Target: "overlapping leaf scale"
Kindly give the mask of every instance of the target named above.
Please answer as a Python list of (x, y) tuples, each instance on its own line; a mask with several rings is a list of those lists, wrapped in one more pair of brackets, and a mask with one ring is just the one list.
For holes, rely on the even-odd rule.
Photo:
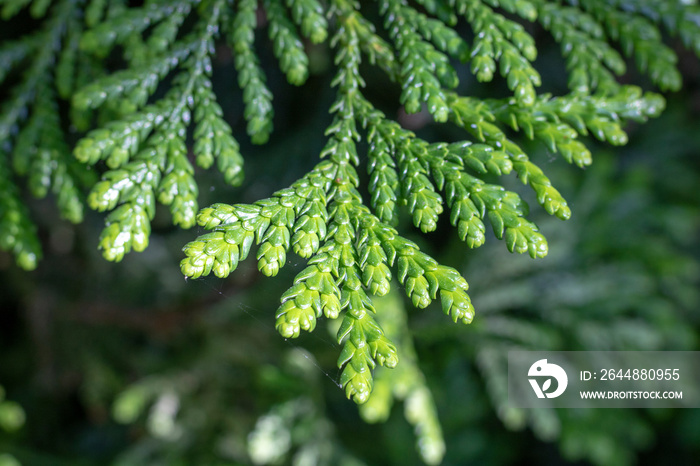
[(266, 0), (263, 2), (269, 23), (269, 36), (273, 44), (273, 50), (275, 55), (279, 61), (280, 68), (287, 78), (288, 82), (294, 85), (302, 85), (306, 80), (308, 76), (308, 57), (295, 26), (289, 17), (287, 12), (281, 0)]
[[(444, 21), (432, 18), (412, 8), (403, 6), (399, 12), (406, 17), (407, 23), (440, 50), (447, 53), (452, 57), (462, 62), (468, 61), (470, 54), (470, 47), (462, 37), (452, 28), (447, 26)], [(457, 83), (456, 79), (456, 75), (452, 75), (452, 71), (448, 67), (445, 71), (450, 74), (443, 77), (447, 87), (455, 87)]]
[(194, 87), (193, 99), (195, 128), (194, 133), (195, 142), (193, 148), (197, 164), (203, 168), (209, 168), (216, 160), (218, 170), (222, 173), (226, 182), (231, 185), (239, 185), (243, 180), (243, 158), (240, 152), (238, 143), (232, 135), (232, 130), (223, 117), (223, 112), (212, 89), (211, 81), (203, 76), (199, 76)]
[(380, 5), (385, 21), (385, 26), (395, 44), (400, 65), (399, 79), (402, 86), (402, 92), (400, 100), (408, 113), (418, 113), (421, 109), (424, 102), (428, 110), (439, 123), (447, 120), (448, 110), (443, 86), (450, 88), (456, 87), (458, 83), (457, 74), (449, 62), (448, 57), (434, 48), (432, 44), (422, 39), (416, 28), (407, 17), (406, 9), (399, 0), (383, 0)]
[(547, 242), (536, 226), (525, 218), (528, 213), (528, 206), (516, 193), (506, 190), (501, 186), (488, 184), (477, 178), (463, 171), (460, 159), (450, 155), (449, 150), (446, 155), (432, 150), (431, 165), (434, 173), (439, 173), (444, 182), (450, 204), (452, 209), (453, 222), (457, 219), (460, 237), (467, 240), (470, 247), (480, 246), (484, 241), (484, 227), (481, 221), (488, 216), (495, 235), (500, 239), (504, 237), (509, 251), (521, 253), (528, 252), (532, 258), (543, 257), (547, 252)]
[(482, 220), (483, 216), (472, 198), (470, 193), (462, 181), (462, 171), (467, 167), (479, 173), (508, 174), (512, 168), (512, 164), (506, 155), (499, 151), (494, 151), (492, 147), (484, 144), (472, 144), (468, 142), (448, 144), (435, 144), (430, 148), (430, 158), (433, 176), (439, 188), (445, 190), (447, 198), (447, 203), (451, 210), (450, 220), (453, 225), (457, 227), (459, 237), (471, 248), (480, 247), (485, 241), (485, 227)]
[(150, 230), (150, 221), (155, 214), (156, 196), (171, 146), (179, 144), (174, 139), (169, 142), (160, 134), (149, 140), (148, 144), (129, 162), (117, 169), (110, 170), (104, 174), (102, 180), (93, 187), (88, 197), (90, 207), (99, 211), (112, 211), (106, 220), (106, 225), (100, 237), (99, 245), (108, 260), (119, 261), (131, 250), (142, 251), (147, 247)]
[(303, 35), (308, 38), (314, 43), (321, 43), (328, 37), (328, 23), (324, 14), (324, 9), (321, 3), (317, 0), (286, 0), (285, 2), (291, 13), (293, 20), (299, 27)]
[[(332, 162), (324, 161), (308, 174), (289, 188), (277, 192), (270, 198), (259, 201), (251, 205), (239, 204), (235, 205), (217, 204), (201, 210), (197, 217), (198, 225), (215, 231), (204, 235), (186, 245), (184, 251), (187, 257), (181, 261), (181, 271), (187, 276), (195, 278), (212, 273), (223, 278), (235, 270), (239, 262), (247, 257), (254, 241), (261, 246), (257, 255), (259, 269), (268, 276), (274, 276), (286, 262), (286, 254), (292, 242), (296, 250), (309, 256), (316, 253), (321, 242), (325, 240), (325, 228), (326, 220), (325, 201), (331, 182), (335, 177), (337, 170)], [(323, 224), (318, 230), (312, 226)]]
[(115, 45), (121, 44), (134, 35), (139, 35), (151, 26), (167, 18), (187, 14), (195, 0), (180, 0), (176, 1), (164, 0), (158, 0), (145, 3), (143, 7), (122, 10), (119, 14), (99, 23), (84, 34), (80, 44), (82, 49), (87, 51), (105, 56), (110, 52)]
[(495, 12), (488, 6), (479, 1), (455, 0), (455, 9), (461, 15), (465, 15), (475, 32), (475, 39), (471, 53), (472, 60), (471, 67), (473, 72), (479, 81), (491, 81), (496, 71), (496, 65), (498, 61), (500, 74), (506, 79), (508, 87), (513, 93), (518, 103), (524, 106), (530, 106), (534, 103), (536, 95), (535, 87), (541, 86), (541, 76), (530, 63), (536, 59), (537, 51), (533, 38), (528, 34), (520, 24), (510, 20)]
[(695, 2), (670, 2), (663, 0), (651, 0), (625, 1), (615, 0), (613, 3), (617, 6), (627, 11), (631, 11), (644, 16), (655, 23), (659, 23), (663, 25), (671, 35), (679, 35), (685, 46), (693, 50), (696, 54), (700, 56), (700, 29), (698, 26), (698, 18), (700, 15), (700, 6)]
[(501, 8), (510, 13), (515, 14), (529, 21), (535, 21), (538, 17), (538, 11), (535, 5), (541, 0), (484, 0), (486, 3), (495, 8)]
[(44, 198), (50, 191), (56, 196), (57, 204), (62, 217), (74, 223), (83, 221), (84, 199), (81, 190), (85, 182), (90, 183), (94, 177), (84, 166), (75, 161), (63, 136), (59, 112), (54, 93), (47, 82), (42, 82), (36, 90), (36, 101), (34, 110), (17, 137), (12, 153), (13, 167), (18, 175), (27, 176), (29, 189), (36, 198)]
[[(215, 99), (208, 76), (211, 72), (210, 56), (222, 11), (223, 1), (207, 2), (193, 30), (181, 44), (183, 56), (182, 71), (173, 79), (172, 87), (162, 99), (123, 119), (109, 123), (103, 128), (92, 131), (76, 145), (75, 156), (84, 163), (93, 164), (103, 158), (110, 169), (103, 176), (103, 180), (95, 185), (89, 197), (90, 206), (101, 211), (116, 209), (108, 217), (99, 245), (107, 259), (119, 261), (130, 250), (142, 251), (147, 245), (150, 232), (150, 223), (155, 213), (155, 198), (170, 208), (174, 224), (186, 228), (194, 226), (196, 217), (198, 188), (194, 178), (194, 169), (188, 158), (186, 142), (187, 128), (192, 122), (192, 111), (194, 111), (194, 133), (197, 139), (194, 149), (198, 164), (208, 167), (216, 160), (227, 182), (233, 184), (240, 183), (242, 176), (242, 160), (229, 126), (223, 119), (221, 109)], [(170, 27), (162, 32), (165, 36), (174, 37)], [(117, 94), (124, 89), (118, 85), (114, 89)], [(90, 104), (97, 106), (102, 102), (97, 101)], [(92, 92), (88, 89), (85, 95), (90, 96)], [(180, 60), (173, 59), (169, 66)]]
[(340, 275), (344, 276), (342, 292), (341, 305), (345, 311), (337, 336), (337, 341), (343, 346), (337, 362), (338, 367), (342, 369), (340, 377), (340, 385), (344, 387), (347, 397), (360, 404), (368, 400), (373, 388), (373, 377), (372, 370), (379, 364), (391, 368), (396, 367), (399, 361), (396, 347), (386, 336), (374, 317), (375, 310), (362, 287), (361, 281), (355, 264), (348, 266), (341, 266)]
[(566, 59), (569, 74), (568, 81), (569, 88), (577, 92), (587, 93), (599, 89), (604, 92), (614, 92), (619, 85), (614, 77), (625, 73), (626, 65), (623, 59), (615, 49), (609, 44), (602, 28), (598, 22), (588, 14), (576, 8), (563, 6), (556, 3), (540, 2), (539, 9), (539, 20), (542, 25), (551, 32), (555, 40), (560, 44), (562, 52)]
[(416, 2), (424, 8), (430, 15), (434, 16), (446, 24), (452, 27), (457, 23), (457, 16), (454, 11), (452, 2), (448, 0), (416, 0)]
[(310, 332), (315, 329), (317, 319), (323, 315), (327, 318), (334, 319), (338, 317), (341, 307), (340, 302), (341, 292), (336, 282), (338, 274), (338, 245), (333, 239), (329, 239), (313, 258), (308, 262), (308, 266), (295, 277), (294, 284), (281, 298), (281, 305), (276, 313), (276, 328), (281, 335), (286, 338), (297, 338), (302, 330)]
[(69, 1), (63, 1), (56, 4), (53, 9), (53, 15), (45, 23), (35, 36), (30, 36), (16, 44), (4, 56), (10, 66), (16, 66), (20, 64), (25, 53), (31, 54), (31, 60), (22, 72), (22, 80), (19, 84), (8, 91), (8, 98), (2, 104), (0, 108), (0, 147), (7, 151), (12, 147), (13, 137), (19, 130), (22, 123), (35, 107), (38, 86), (48, 86), (52, 78), (51, 73), (63, 40), (66, 26), (77, 13), (76, 5)]
[(401, 185), (401, 196), (409, 211), (412, 215), (414, 225), (424, 232), (434, 231), (437, 226), (438, 217), (443, 211), (443, 199), (436, 191), (429, 178), (430, 174), (429, 166), (426, 162), (427, 149), (424, 144), (420, 144), (418, 140), (410, 138), (402, 138), (398, 140), (396, 149)]
[(633, 11), (624, 11), (615, 7), (622, 7), (621, 2), (612, 2), (597, 0), (589, 0), (581, 3), (581, 7), (592, 14), (605, 28), (609, 36), (614, 40), (619, 42), (625, 54), (629, 57), (634, 58), (639, 70), (649, 75), (652, 81), (662, 90), (679, 90), (682, 84), (682, 78), (677, 66), (678, 57), (670, 47), (663, 43), (659, 29), (654, 23), (642, 15)]
[(550, 180), (546, 177), (540, 168), (530, 161), (526, 153), (516, 144), (507, 138), (505, 134), (498, 126), (491, 122), (497, 119), (489, 108), (491, 104), (466, 97), (461, 97), (451, 94), (450, 98), (451, 120), (475, 136), (478, 140), (486, 143), (495, 149), (505, 152), (510, 159), (514, 170), (523, 184), (528, 184), (535, 192), (538, 203), (551, 215), (555, 215), (564, 220), (570, 218), (571, 210), (562, 196), (552, 185)]
[(80, 109), (94, 109), (99, 107), (107, 101), (118, 99), (132, 112), (141, 108), (145, 105), (148, 99), (156, 90), (160, 81), (185, 60), (194, 51), (199, 41), (195, 39), (180, 44), (166, 55), (155, 58), (143, 65), (122, 70), (98, 79), (74, 94), (72, 101), (74, 106)]
[(115, 169), (127, 163), (131, 157), (138, 152), (142, 144), (150, 135), (153, 130), (165, 121), (171, 101), (166, 98), (157, 103), (149, 105), (140, 112), (130, 115), (121, 120), (110, 122), (103, 127), (91, 131), (77, 143), (74, 149), (74, 156), (81, 162), (92, 166), (103, 159), (109, 168)]
[(343, 345), (338, 361), (338, 366), (341, 370), (340, 384), (345, 388), (346, 395), (358, 403), (364, 403), (369, 397), (373, 384), (372, 371), (377, 364), (394, 367), (398, 361), (395, 346), (388, 340), (372, 315), (374, 310), (363, 286), (360, 276), (361, 271), (355, 241), (357, 230), (355, 210), (361, 205), (361, 199), (350, 181), (335, 179), (329, 211), (329, 230), (326, 242), (309, 262), (308, 267), (296, 276), (293, 286), (282, 297), (282, 302), (276, 314), (276, 327), (280, 334), (288, 338), (298, 337), (301, 331), (314, 331), (318, 317), (337, 318), (343, 309), (345, 313), (338, 334), (338, 342)]
[(362, 16), (358, 11), (352, 15), (355, 22), (353, 32), (357, 36), (358, 45), (361, 49), (363, 53), (367, 55), (371, 64), (376, 64), (389, 76), (392, 81), (398, 81), (399, 77), (399, 65), (393, 49), (391, 45), (376, 33), (376, 29), (373, 23)]
[(393, 142), (395, 131), (395, 126), (380, 116), (377, 123), (370, 125), (367, 138), (369, 145), (368, 155), (369, 159), (368, 170), (370, 175), (369, 188), (371, 196), (370, 202), (374, 211), (383, 222), (390, 224), (398, 223), (398, 211), (397, 207), (399, 187), (399, 176), (396, 170), (396, 163), (394, 158), (395, 146)]
[(657, 116), (664, 107), (664, 100), (662, 96), (651, 92), (643, 93), (639, 87), (626, 85), (617, 87), (614, 93), (609, 94), (604, 97), (600, 95), (576, 94), (553, 98), (547, 94), (540, 95), (532, 108), (523, 108), (513, 104), (504, 104), (499, 101), (489, 101), (497, 120), (510, 125), (516, 131), (522, 130), (530, 139), (536, 138), (542, 141), (551, 152), (559, 152), (568, 161), (582, 167), (589, 165), (592, 161), (590, 152), (585, 145), (577, 140), (578, 135), (592, 135), (598, 140), (614, 145), (623, 145), (627, 143), (627, 135), (623, 128), (630, 120), (644, 123), (648, 118)]
[[(341, 309), (345, 311), (337, 336), (338, 342), (343, 345), (337, 364), (341, 370), (340, 383), (345, 389), (347, 397), (360, 404), (366, 402), (371, 393), (373, 385), (372, 369), (378, 364), (394, 368), (398, 362), (398, 355), (395, 345), (385, 336), (383, 331), (373, 316), (375, 311), (362, 283), (361, 269), (355, 244), (359, 226), (358, 210), (363, 211), (358, 193), (347, 182), (336, 189), (334, 221), (335, 239), (339, 245), (338, 266), (338, 278), (341, 285)], [(365, 260), (365, 271), (368, 265)]]
[[(64, 72), (56, 69), (56, 61), (61, 62), (61, 48), (66, 46), (66, 28), (75, 23), (81, 11), (73, 1), (33, 2), (29, 12), (36, 18), (43, 17), (51, 6), (51, 14), (36, 32), (9, 44), (0, 51), (0, 83), (14, 70), (22, 79), (6, 92), (7, 98), (0, 109), (0, 146), (4, 176), (2, 196), (4, 200), (0, 214), (1, 230), (6, 237), (0, 243), (0, 249), (11, 251), (19, 266), (29, 270), (34, 268), (42, 254), (34, 226), (29, 219), (28, 211), (20, 202), (19, 192), (9, 168), (7, 157), (12, 157), (12, 167), (17, 174), (27, 176), (29, 188), (33, 195), (41, 198), (53, 190), (62, 216), (73, 222), (82, 221), (83, 201), (79, 191), (82, 183), (91, 181), (85, 170), (72, 162), (65, 140), (56, 95), (68, 86)], [(4, 18), (10, 18), (26, 5), (23, 1), (7, 4), (3, 10)]]
[(257, 144), (266, 143), (273, 128), (272, 120), (274, 112), (272, 104), (272, 95), (265, 83), (266, 79), (254, 49), (254, 31), (257, 23), (256, 16), (257, 0), (243, 0), (238, 3), (238, 9), (226, 36), (233, 51), (239, 87), (243, 90), (243, 99), (246, 107), (244, 115), (248, 123), (247, 131), (253, 142)]
[[(456, 270), (439, 264), (432, 258), (421, 251), (416, 244), (400, 236), (396, 230), (382, 222), (369, 212), (365, 211), (361, 213), (360, 228), (360, 238), (364, 237), (363, 231), (371, 231), (368, 238), (377, 238), (382, 248), (388, 265), (397, 267), (399, 282), (404, 285), (407, 295), (416, 307), (423, 308), (427, 307), (439, 294), (443, 310), (448, 315), (456, 322), (470, 323), (474, 315), (474, 310), (467, 292), (468, 286), (466, 281)], [(372, 263), (365, 260), (365, 268)]]

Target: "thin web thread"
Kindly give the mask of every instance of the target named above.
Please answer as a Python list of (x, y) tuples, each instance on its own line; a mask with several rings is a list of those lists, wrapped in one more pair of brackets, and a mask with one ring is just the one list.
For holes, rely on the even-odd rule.
[[(259, 311), (252, 307), (239, 302), (235, 305), (247, 315), (253, 319), (256, 323), (267, 332), (273, 332), (275, 336), (284, 340), (286, 344), (298, 351), (301, 354), (317, 369), (329, 379), (339, 388), (344, 388), (339, 382), (340, 369), (338, 369), (335, 378), (327, 371), (311, 356), (300, 346), (293, 343), (291, 339), (282, 337), (270, 323), (263, 320), (257, 315)], [(218, 288), (208, 280), (204, 279), (189, 280), (185, 276), (185, 281), (189, 283), (195, 283), (201, 285), (205, 285), (228, 301), (234, 299), (232, 296), (228, 295), (222, 291), (223, 280), (217, 280), (219, 284)], [(310, 332), (309, 335), (313, 338), (318, 340), (336, 349), (340, 349), (339, 345), (334, 341), (322, 337), (316, 332)]]

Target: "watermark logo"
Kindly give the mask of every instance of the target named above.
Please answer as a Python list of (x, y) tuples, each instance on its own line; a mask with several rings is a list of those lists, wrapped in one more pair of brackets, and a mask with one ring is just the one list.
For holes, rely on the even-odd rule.
[(508, 399), (511, 406), (518, 408), (596, 408), (700, 408), (700, 351), (515, 351), (508, 351)]
[[(555, 398), (561, 395), (566, 389), (568, 382), (568, 378), (566, 372), (558, 365), (552, 363), (548, 363), (546, 359), (541, 359), (532, 364), (528, 372), (528, 377), (536, 377), (534, 378), (529, 378), (529, 382), (538, 398)], [(549, 391), (552, 387), (552, 379), (556, 380), (556, 389)], [(544, 379), (541, 386), (537, 380)]]

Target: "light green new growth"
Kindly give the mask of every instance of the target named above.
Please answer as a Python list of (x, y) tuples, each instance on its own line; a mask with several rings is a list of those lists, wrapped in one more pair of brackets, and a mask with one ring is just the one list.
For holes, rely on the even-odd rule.
[[(14, 254), (20, 267), (33, 270), (42, 254), (35, 229), (17, 183), (23, 178), (34, 197), (54, 193), (62, 216), (80, 223), (85, 205), (108, 214), (98, 246), (108, 260), (120, 261), (128, 251), (146, 249), (157, 202), (169, 206), (174, 224), (187, 229), (197, 224), (211, 231), (185, 245), (182, 272), (193, 279), (211, 273), (224, 278), (253, 252), (263, 275), (274, 277), (285, 264), (290, 251), (309, 262), (281, 299), (275, 326), (286, 339), (314, 330), (319, 318), (342, 319), (338, 332), (340, 381), (348, 397), (361, 404), (370, 398), (375, 366), (396, 367), (400, 358), (392, 336), (383, 330), (371, 297), (387, 295), (395, 275), (414, 305), (422, 309), (437, 300), (451, 320), (469, 324), (474, 315), (465, 280), (455, 269), (439, 264), (396, 230), (399, 216), (407, 213), (421, 232), (434, 231), (444, 213), (469, 249), (485, 243), (487, 223), (509, 250), (538, 258), (547, 255), (547, 240), (528, 217), (529, 207), (520, 195), (492, 180), (514, 174), (533, 191), (544, 211), (565, 220), (573, 214), (558, 190), (515, 140), (521, 133), (581, 168), (593, 163), (584, 136), (618, 146), (627, 143), (626, 123), (658, 116), (664, 107), (664, 97), (616, 81), (626, 71), (625, 55), (663, 91), (682, 86), (673, 50), (663, 42), (659, 24), (700, 54), (700, 8), (691, 2), (603, 0), (419, 0), (378, 0), (377, 5), (346, 0), (264, 0), (147, 1), (138, 8), (117, 0), (1, 1), (5, 21), (26, 7), (35, 18), (46, 17), (40, 30), (0, 46), (0, 80), (13, 83), (0, 111), (0, 248)], [(294, 184), (252, 204), (217, 204), (200, 210), (194, 164), (204, 169), (216, 166), (228, 184), (237, 185), (243, 180), (243, 158), (212, 87), (212, 59), (216, 46), (230, 47), (244, 102), (248, 133), (254, 143), (266, 143), (272, 131), (273, 98), (254, 46), (255, 29), (264, 26), (281, 70), (291, 84), (302, 86), (309, 75), (308, 45), (329, 42), (335, 57), (333, 120), (325, 132), (328, 141), (320, 156), (325, 159)], [(382, 70), (401, 91), (400, 103), (408, 114), (426, 110), (436, 122), (455, 125), (465, 131), (462, 141), (426, 141), (378, 110), (364, 94), (360, 63), (364, 60)], [(537, 47), (529, 30), (547, 31), (562, 47), (570, 92), (557, 96), (537, 92), (545, 78), (536, 70)], [(464, 66), (481, 82), (504, 80), (507, 95), (493, 100), (464, 94), (456, 66)], [(368, 201), (361, 196), (357, 169), (365, 169), (369, 172)], [(459, 19), (473, 31), (471, 43), (454, 29)], [(123, 70), (109, 70), (108, 57), (122, 57)], [(77, 131), (82, 134), (71, 153), (70, 142)], [(367, 141), (367, 153), (358, 153), (359, 141)], [(368, 19), (379, 11), (379, 25)]]

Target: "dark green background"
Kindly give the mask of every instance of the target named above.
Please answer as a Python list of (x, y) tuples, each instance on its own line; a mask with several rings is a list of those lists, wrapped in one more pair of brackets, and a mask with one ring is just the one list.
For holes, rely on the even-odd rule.
[[(296, 341), (284, 341), (273, 328), (278, 299), (304, 264), (290, 253), (288, 264), (276, 279), (265, 279), (248, 259), (230, 278), (186, 281), (178, 270), (182, 246), (204, 230), (181, 231), (171, 226), (167, 209), (158, 210), (149, 248), (114, 265), (102, 259), (96, 245), (104, 217), (91, 211), (82, 226), (60, 221), (51, 199), (39, 201), (28, 198), (45, 250), (45, 257), (35, 272), (20, 271), (7, 253), (0, 253), (0, 383), (26, 413), (26, 425), (16, 432), (0, 432), (0, 451), (10, 452), (25, 465), (215, 465), (246, 464), (245, 442), (260, 416), (298, 399), (301, 407), (293, 422), (292, 453), (282, 459), (286, 465), (303, 443), (322, 434), (332, 464), (353, 464), (349, 457), (370, 464), (420, 464), (414, 437), (398, 403), (386, 424), (366, 425), (335, 383), (338, 347), (324, 325)], [(700, 453), (700, 412), (696, 410), (599, 410), (515, 411), (504, 408), (504, 357), (510, 347), (538, 350), (699, 350), (700, 307), (699, 280), (700, 197), (698, 60), (678, 47), (686, 88), (670, 96), (666, 112), (657, 121), (629, 127), (630, 144), (615, 150), (589, 141), (595, 164), (584, 172), (547, 153), (542, 145), (520, 140), (570, 203), (574, 216), (567, 223), (547, 217), (517, 180), (509, 176), (506, 185), (522, 193), (551, 246), (548, 258), (537, 260), (509, 254), (504, 244), (490, 235), (485, 246), (472, 252), (461, 242), (445, 217), (435, 233), (421, 235), (403, 218), (401, 228), (428, 253), (464, 273), (478, 315), (470, 327), (452, 324), (435, 305), (419, 312), (406, 303), (420, 364), (435, 398), (447, 446), (444, 465), (667, 464), (695, 464)], [(230, 54), (222, 46), (214, 76), (217, 94), (246, 157), (246, 183), (240, 188), (226, 187), (218, 174), (199, 172), (200, 204), (252, 202), (292, 183), (314, 165), (325, 142), (323, 131), (329, 122), (331, 55), (324, 46), (309, 48), (313, 75), (301, 89), (286, 85), (261, 34), (261, 56), (275, 100), (275, 134), (265, 147), (249, 145)], [(132, 423), (119, 423), (113, 416), (114, 401), (132, 387), (151, 386), (156, 394), (176, 392), (180, 403), (177, 419), (185, 434), (177, 442), (156, 438), (148, 424), (150, 401)], [(548, 92), (565, 93), (566, 75), (558, 50), (544, 31), (532, 30), (541, 47), (537, 64)], [(389, 115), (399, 115), (398, 91), (371, 67), (362, 70), (369, 85), (365, 95)], [(467, 136), (449, 125), (431, 126), (421, 118), (401, 119), (429, 140), (459, 140)], [(480, 85), (461, 67), (461, 93), (482, 96), (504, 96), (504, 83)], [(10, 37), (25, 28), (21, 16), (4, 34)], [(309, 351), (304, 368), (295, 363), (302, 351)], [(640, 82), (633, 71), (622, 79)]]

